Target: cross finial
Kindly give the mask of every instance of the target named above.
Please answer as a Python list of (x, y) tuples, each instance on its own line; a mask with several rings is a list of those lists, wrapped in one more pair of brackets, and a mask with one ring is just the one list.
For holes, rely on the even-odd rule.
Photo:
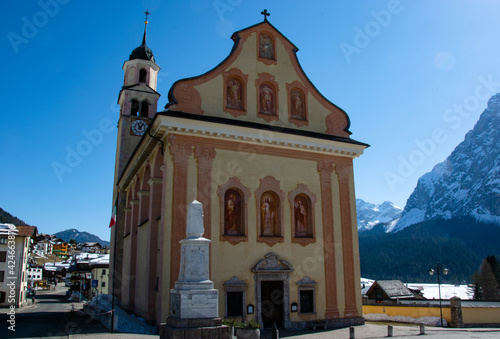
[(264, 21), (267, 22), (267, 17), (271, 15), (270, 14), (267, 10), (268, 9), (264, 9), (261, 13), (263, 16), (264, 14)]
[(148, 16), (151, 14), (148, 10), (148, 9), (144, 12), (142, 13), (146, 14), (145, 24), (147, 25), (148, 23)]

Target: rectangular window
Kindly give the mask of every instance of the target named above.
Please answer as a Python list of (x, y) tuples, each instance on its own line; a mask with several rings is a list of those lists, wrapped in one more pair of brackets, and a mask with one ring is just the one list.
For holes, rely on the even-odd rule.
[(0, 282), (4, 282), (4, 276), (5, 272), (4, 271), (0, 271)]
[(5, 251), (0, 251), (0, 262), (6, 262), (6, 256), (7, 252)]
[(105, 287), (105, 282), (102, 282), (101, 285), (101, 287)]
[(226, 293), (227, 315), (229, 317), (234, 317), (239, 316), (239, 317), (243, 316), (243, 292), (228, 292)]
[(314, 313), (314, 291), (312, 290), (301, 290), (300, 293), (300, 313)]
[(102, 271), (102, 275), (106, 275), (106, 269), (103, 269)]
[(6, 299), (6, 292), (0, 292), (0, 303), (5, 303)]

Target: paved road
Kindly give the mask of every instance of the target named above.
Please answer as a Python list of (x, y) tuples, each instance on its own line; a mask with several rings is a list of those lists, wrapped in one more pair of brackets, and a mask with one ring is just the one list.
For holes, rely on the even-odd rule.
[(73, 303), (67, 300), (65, 294), (67, 287), (58, 285), (55, 291), (44, 292), (38, 291), (35, 304), (16, 310), (15, 321), (15, 332), (8, 329), (10, 325), (5, 321), (1, 321), (0, 326), (0, 338), (52, 338), (61, 337), (68, 338), (68, 335), (84, 333), (99, 333), (106, 332), (105, 328), (99, 323), (93, 320), (83, 312), (76, 311), (82, 307), (81, 303)]

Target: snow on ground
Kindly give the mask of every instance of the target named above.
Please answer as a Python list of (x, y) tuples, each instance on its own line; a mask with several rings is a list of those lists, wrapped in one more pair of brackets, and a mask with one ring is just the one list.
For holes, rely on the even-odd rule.
[[(449, 299), (453, 297), (458, 297), (464, 300), (469, 300), (473, 297), (469, 294), (467, 285), (441, 284), (441, 299)], [(422, 289), (423, 296), (428, 299), (439, 299), (439, 291), (438, 284), (409, 283), (404, 283), (408, 288), (415, 289)], [(373, 283), (375, 281), (365, 278), (361, 278), (362, 294), (366, 293)]]
[[(136, 316), (128, 314), (128, 313), (115, 304), (115, 328), (116, 332), (129, 333), (156, 334), (156, 328), (147, 324), (146, 324), (144, 319), (135, 317)], [(110, 328), (111, 314), (110, 312), (112, 304), (111, 295), (106, 294), (102, 294), (93, 298), (90, 302), (85, 305), (84, 309), (89, 315), (93, 316), (109, 329)], [(116, 317), (119, 320), (116, 322)], [(97, 312), (98, 316), (95, 316)]]
[[(467, 285), (459, 285), (445, 284), (441, 284), (441, 299), (450, 299), (453, 297), (458, 297), (464, 300), (469, 300), (473, 297), (469, 294)], [(410, 283), (405, 285), (411, 288), (423, 287), (423, 296), (428, 299), (439, 299), (439, 291), (438, 284), (416, 284)]]

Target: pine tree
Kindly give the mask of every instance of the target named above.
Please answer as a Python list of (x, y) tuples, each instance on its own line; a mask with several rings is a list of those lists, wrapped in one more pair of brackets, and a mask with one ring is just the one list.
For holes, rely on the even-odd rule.
[(472, 282), (468, 287), (468, 294), (471, 295), (473, 300), (482, 300), (482, 295), (480, 283), (480, 274), (476, 271), (475, 271), (472, 278)]
[(492, 267), (487, 259), (484, 259), (480, 271), (480, 283), (483, 300), (493, 301), (500, 300), (500, 296), (499, 292), (498, 283), (496, 278)]

